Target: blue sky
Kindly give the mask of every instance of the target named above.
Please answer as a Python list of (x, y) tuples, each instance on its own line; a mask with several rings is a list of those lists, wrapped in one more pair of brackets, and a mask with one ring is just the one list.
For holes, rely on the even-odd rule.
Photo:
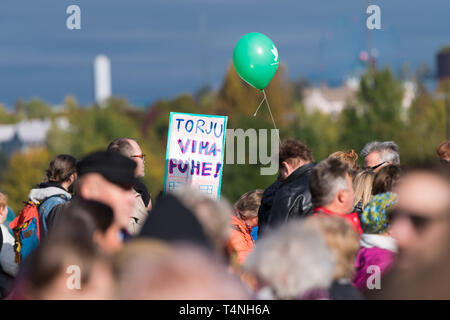
[[(92, 61), (97, 54), (105, 54), (111, 58), (113, 94), (127, 99), (137, 105), (146, 105), (162, 98), (170, 98), (184, 92), (193, 92), (206, 83), (218, 88), (231, 61), (234, 44), (247, 32), (260, 32), (269, 36), (278, 48), (280, 60), (287, 65), (289, 78), (307, 77), (316, 82), (338, 83), (358, 66), (357, 59), (359, 52), (366, 48), (366, 3), (380, 5), (382, 30), (370, 31), (373, 45), (377, 49), (381, 66), (388, 65), (397, 71), (406, 62), (414, 69), (423, 62), (435, 69), (435, 54), (440, 47), (450, 44), (450, 1), (442, 0), (347, 0), (343, 1), (329, 0), (149, 0), (0, 0), (0, 101), (11, 107), (18, 98), (40, 97), (52, 104), (60, 104), (66, 95), (73, 94), (82, 105), (93, 102)], [(66, 25), (66, 7), (75, 3), (81, 7), (81, 30), (67, 30)]]

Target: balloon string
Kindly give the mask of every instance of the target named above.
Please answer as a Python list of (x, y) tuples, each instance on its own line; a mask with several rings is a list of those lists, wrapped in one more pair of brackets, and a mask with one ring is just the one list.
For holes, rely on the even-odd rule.
[[(258, 107), (253, 116), (256, 116), (258, 111), (263, 103), (266, 99), (266, 97), (264, 93), (264, 97), (263, 99), (260, 103)], [(265, 92), (263, 91), (262, 89), (263, 93)]]
[(280, 144), (281, 144), (280, 135), (279, 137), (279, 132), (276, 126), (275, 121), (272, 114), (270, 105), (269, 104), (266, 94), (264, 90), (262, 90), (263, 94), (264, 94), (264, 98), (263, 101), (266, 100), (266, 101), (271, 118), (275, 129), (277, 133)]

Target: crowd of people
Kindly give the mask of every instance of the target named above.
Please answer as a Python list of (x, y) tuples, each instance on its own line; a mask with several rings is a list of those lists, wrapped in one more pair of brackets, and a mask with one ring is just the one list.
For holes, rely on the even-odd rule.
[(362, 169), (358, 164), (358, 155), (354, 150), (333, 152), (328, 158), (316, 163), (311, 149), (299, 140), (287, 139), (281, 143), (279, 153), (279, 174), (275, 181), (264, 190), (258, 189), (247, 191), (233, 206), (225, 199), (216, 200), (192, 187), (187, 186), (153, 199), (141, 179), (145, 174), (145, 157), (136, 139), (121, 138), (112, 142), (102, 151), (95, 152), (78, 160), (69, 155), (58, 155), (50, 163), (41, 182), (31, 189), (24, 209), (11, 217), (7, 195), (0, 193), (0, 299), (330, 299), (450, 299), (450, 155), (450, 140), (445, 141), (437, 147), (438, 158), (430, 163), (411, 166), (401, 166), (399, 148), (393, 141), (367, 143), (360, 154), (364, 163)]

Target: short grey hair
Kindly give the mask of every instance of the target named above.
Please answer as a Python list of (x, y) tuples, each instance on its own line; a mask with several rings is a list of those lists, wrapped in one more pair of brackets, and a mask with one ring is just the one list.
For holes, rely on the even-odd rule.
[(311, 195), (313, 203), (316, 207), (324, 206), (332, 202), (339, 190), (347, 190), (348, 186), (346, 176), (349, 172), (349, 167), (346, 163), (335, 158), (328, 158), (318, 163), (313, 169), (309, 178), (309, 183)]
[(400, 161), (399, 148), (397, 144), (393, 141), (386, 141), (382, 142), (376, 141), (372, 141), (374, 142), (367, 143), (364, 147), (360, 154), (363, 158), (367, 157), (370, 153), (375, 152), (379, 152), (381, 161), (386, 161), (395, 164), (400, 165)]
[(130, 142), (131, 141), (138, 143), (136, 139), (132, 138), (124, 137), (125, 138), (120, 138), (116, 139), (109, 144), (107, 148), (108, 153), (109, 152), (116, 152), (121, 154), (127, 157), (131, 156), (133, 151), (133, 148)]
[(305, 228), (302, 220), (292, 220), (288, 224), (284, 225), (270, 233), (258, 242), (253, 250), (246, 259), (243, 266), (244, 270), (248, 271), (268, 285), (274, 297), (278, 299), (292, 299), (299, 298), (310, 290), (315, 289), (322, 289), (327, 290), (330, 286), (332, 282), (334, 270), (334, 257), (328, 248), (324, 240), (319, 232), (315, 230)]

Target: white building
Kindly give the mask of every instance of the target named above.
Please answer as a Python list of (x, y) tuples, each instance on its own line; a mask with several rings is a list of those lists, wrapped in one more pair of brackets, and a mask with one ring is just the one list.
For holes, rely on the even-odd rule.
[(95, 96), (95, 100), (98, 105), (103, 106), (106, 100), (110, 98), (112, 90), (111, 87), (111, 70), (110, 61), (108, 57), (104, 55), (97, 55), (94, 61), (94, 76)]
[(47, 134), (51, 127), (51, 121), (47, 119), (45, 120), (37, 120), (23, 121), (19, 123), (10, 125), (0, 125), (0, 151), (7, 156), (11, 155), (14, 151), (25, 151), (27, 148), (41, 146), (45, 145), (47, 140)]
[[(354, 78), (349, 78), (342, 87), (331, 88), (325, 85), (318, 87), (305, 88), (303, 91), (303, 103), (307, 111), (311, 112), (316, 110), (334, 115), (340, 113), (348, 103), (356, 102), (356, 95), (359, 88), (359, 80)], [(403, 84), (404, 90), (404, 94), (402, 102), (402, 107), (405, 109), (409, 108), (416, 96), (416, 86), (413, 81), (408, 81)]]
[(344, 86), (333, 88), (323, 85), (318, 88), (312, 87), (303, 89), (303, 102), (307, 111), (311, 112), (317, 110), (325, 113), (329, 113), (335, 115), (339, 113), (343, 110), (347, 103), (355, 99), (359, 84), (352, 79), (347, 81)]
[(404, 90), (404, 94), (402, 102), (402, 107), (406, 109), (410, 107), (412, 103), (416, 96), (416, 92), (417, 88), (416, 84), (412, 81), (407, 81), (403, 83)]

